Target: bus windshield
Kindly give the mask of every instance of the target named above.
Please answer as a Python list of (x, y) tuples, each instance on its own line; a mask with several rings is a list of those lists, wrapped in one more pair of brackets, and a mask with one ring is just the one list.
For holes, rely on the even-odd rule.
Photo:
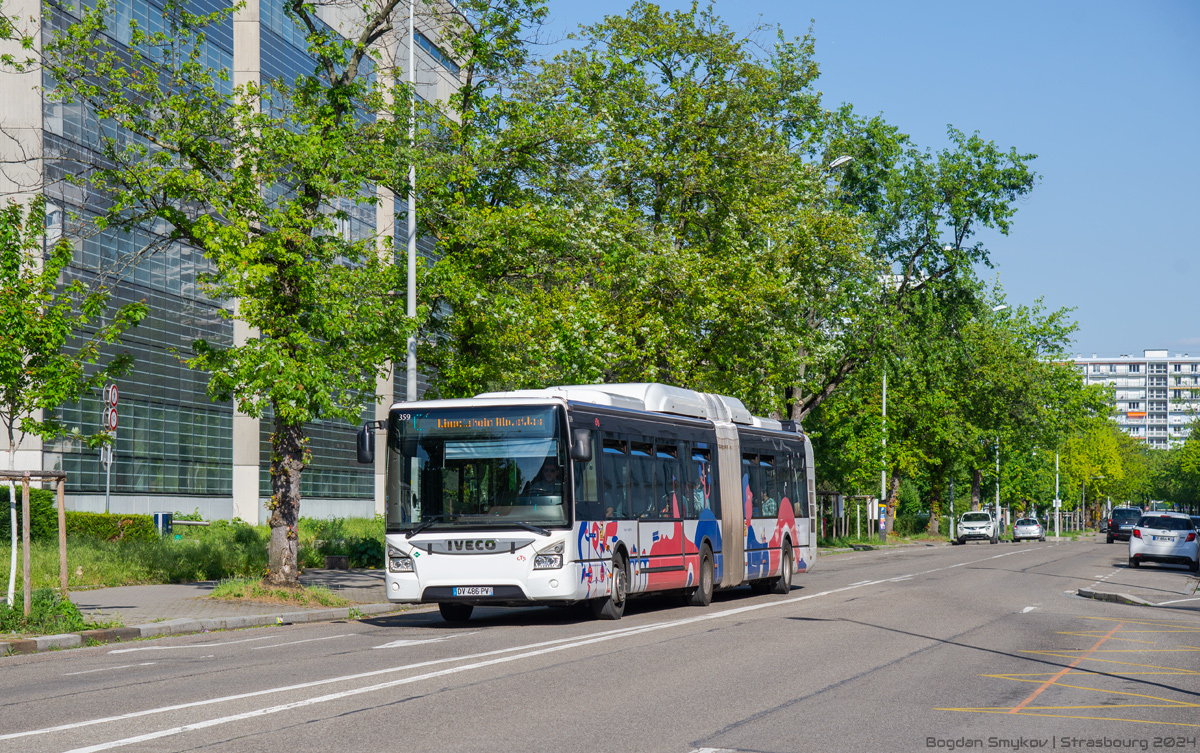
[(557, 406), (503, 406), (486, 408), (429, 410), (418, 412), (391, 411), (388, 424), (388, 455), (386, 505), (387, 531), (394, 532), (423, 528), (484, 528), (568, 525), (569, 500), (565, 500), (565, 446), (561, 440), (562, 408)]

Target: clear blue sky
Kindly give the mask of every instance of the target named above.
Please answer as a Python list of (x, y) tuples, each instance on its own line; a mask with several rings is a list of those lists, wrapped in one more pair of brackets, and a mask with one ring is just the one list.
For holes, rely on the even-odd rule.
[[(1072, 307), (1079, 326), (1074, 350), (1084, 355), (1140, 354), (1143, 349), (1160, 348), (1200, 355), (1200, 0), (1069, 0), (1004, 2), (854, 1), (786, 2), (715, 2), (715, 9), (734, 30), (745, 31), (760, 22), (779, 25), (790, 36), (802, 36), (812, 23), (821, 75), (818, 84), (828, 108), (849, 101), (860, 115), (881, 114), (924, 147), (943, 148), (947, 124), (1039, 158), (1032, 164), (1041, 177), (1035, 190), (1021, 202), (1010, 236), (986, 235), (995, 269), (980, 271), (990, 279), (998, 276), (1011, 303), (1031, 304), (1041, 296), (1050, 308)], [(550, 0), (551, 31), (565, 32), (627, 9), (629, 2), (586, 3)], [(685, 8), (691, 3), (661, 1), (663, 8)]]

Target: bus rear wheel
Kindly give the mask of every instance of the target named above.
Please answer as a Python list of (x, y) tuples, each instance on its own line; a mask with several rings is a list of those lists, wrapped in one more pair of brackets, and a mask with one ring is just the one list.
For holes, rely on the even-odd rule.
[(790, 542), (785, 541), (781, 559), (781, 573), (777, 580), (772, 582), (771, 592), (777, 594), (786, 594), (790, 593), (792, 583), (793, 571), (793, 554)]
[(460, 603), (449, 603), (443, 602), (438, 604), (441, 615), (445, 621), (454, 623), (467, 622), (470, 618), (473, 611), (473, 605)]
[(612, 577), (613, 581), (610, 595), (592, 600), (590, 603), (593, 615), (596, 619), (609, 620), (619, 620), (623, 615), (627, 597), (628, 587), (628, 575), (625, 564), (624, 557), (619, 553), (614, 555), (612, 563)]
[(697, 576), (697, 586), (688, 593), (687, 600), (688, 605), (702, 607), (707, 606), (711, 603), (714, 589), (714, 565), (712, 552), (708, 546), (704, 545), (701, 550), (699, 562), (699, 570)]

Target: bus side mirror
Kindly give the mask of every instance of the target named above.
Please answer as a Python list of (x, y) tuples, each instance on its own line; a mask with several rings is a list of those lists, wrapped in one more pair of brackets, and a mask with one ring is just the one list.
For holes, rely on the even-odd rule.
[(573, 429), (571, 434), (572, 438), (570, 453), (571, 459), (580, 462), (587, 462), (592, 459), (591, 436), (591, 431), (587, 429)]
[(374, 422), (367, 422), (357, 431), (357, 459), (360, 464), (373, 464), (375, 459), (375, 447)]

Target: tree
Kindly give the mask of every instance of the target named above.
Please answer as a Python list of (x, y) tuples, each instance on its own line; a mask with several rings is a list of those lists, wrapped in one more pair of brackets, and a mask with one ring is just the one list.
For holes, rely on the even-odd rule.
[[(242, 412), (272, 420), (269, 582), (296, 585), (300, 479), (308, 459), (306, 424), (325, 419), (357, 420), (409, 331), (392, 266), (380, 253), (372, 233), (351, 233), (351, 210), (376, 204), (375, 185), (394, 176), (393, 163), (410, 153), (403, 122), (373, 114), (393, 112), (384, 84), (393, 80), (389, 71), (372, 78), (372, 47), (389, 33), (396, 0), (364, 7), (359, 29), (348, 39), (317, 21), (311, 4), (288, 0), (286, 13), (305, 30), (314, 71), (295, 80), (228, 86), (228, 72), (209, 69), (202, 58), (205, 29), (228, 10), (202, 17), (188, 12), (186, 3), (168, 2), (164, 11), (165, 31), (151, 33), (131, 23), (131, 44), (117, 48), (107, 35), (104, 3), (46, 45), (46, 69), (57, 84), (48, 99), (87, 106), (95, 120), (106, 125), (94, 147), (96, 156), (76, 178), (109, 200), (100, 224), (128, 228), (166, 223), (162, 242), (185, 242), (202, 251), (216, 270), (202, 282), (210, 296), (233, 303), (223, 315), (243, 322), (251, 334), (227, 348), (199, 339), (188, 365), (211, 372), (208, 391), (217, 400), (233, 399)], [(396, 111), (406, 112), (409, 94), (401, 88), (394, 99)]]
[[(63, 238), (43, 252), (45, 229), (45, 199), (39, 195), (26, 208), (11, 200), (0, 212), (0, 420), (8, 441), (8, 470), (14, 470), (16, 453), (27, 435), (50, 441), (68, 430), (55, 412), (61, 405), (77, 402), (83, 394), (93, 392), (108, 379), (128, 373), (133, 359), (127, 352), (102, 360), (104, 346), (115, 344), (120, 334), (146, 317), (145, 303), (130, 303), (109, 315), (110, 290), (103, 287), (90, 290), (78, 279), (60, 287), (59, 277), (73, 256), (73, 246)], [(84, 438), (91, 446), (103, 442), (108, 436), (100, 434)], [(12, 551), (15, 558), (17, 528), (13, 512)], [(10, 481), (9, 502), (15, 505), (16, 495)], [(10, 575), (10, 597), (15, 569)]]
[(810, 39), (780, 39), (760, 53), (757, 29), (745, 38), (735, 35), (708, 9), (670, 13), (639, 2), (624, 16), (613, 16), (581, 32), (581, 46), (539, 66), (511, 67), (469, 79), (493, 82), (490, 95), (475, 87), (475, 103), (461, 103), (462, 123), (442, 123), (445, 147), (429, 170), (428, 230), (438, 238), (441, 255), (426, 284), (436, 337), (422, 353), (438, 370), (436, 393), (447, 396), (554, 382), (659, 380), (738, 395), (759, 413), (783, 412), (783, 386), (794, 382), (805, 350), (819, 347), (811, 309), (859, 292), (879, 272), (862, 263), (854, 221), (822, 206), (822, 171), (804, 160), (807, 136), (793, 124), (818, 114)]

